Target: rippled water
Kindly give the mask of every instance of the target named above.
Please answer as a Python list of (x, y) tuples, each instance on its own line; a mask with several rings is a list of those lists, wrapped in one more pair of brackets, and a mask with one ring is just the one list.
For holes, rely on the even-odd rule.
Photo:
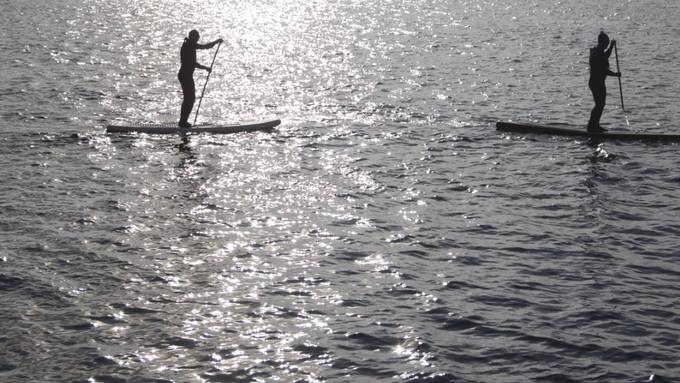
[[(120, 1), (2, 1), (0, 99), (0, 304), (0, 382), (584, 382), (674, 381), (680, 378), (679, 265), (678, 145), (611, 142), (597, 146), (570, 138), (507, 135), (494, 132), (495, 120), (516, 119), (584, 126), (591, 104), (587, 83), (587, 53), (601, 27), (618, 41), (627, 114), (620, 110), (615, 81), (609, 80), (610, 99), (602, 122), (613, 129), (677, 133), (679, 113), (680, 3), (663, 1), (625, 2), (434, 0), (398, 1)], [(197, 27), (205, 40), (225, 37), (198, 119), (215, 122), (281, 118), (284, 124), (274, 133), (189, 136), (105, 135), (103, 126), (109, 122), (176, 121), (181, 100), (176, 75), (181, 38)], [(209, 65), (213, 52), (200, 52), (199, 61)], [(197, 72), (197, 87), (202, 88), (204, 74)]]

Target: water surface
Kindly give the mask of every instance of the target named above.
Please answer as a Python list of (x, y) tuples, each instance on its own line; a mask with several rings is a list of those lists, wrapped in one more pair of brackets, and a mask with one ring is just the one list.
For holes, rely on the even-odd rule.
[[(598, 145), (571, 138), (498, 134), (493, 127), (496, 120), (526, 120), (584, 126), (591, 104), (587, 83), (587, 53), (601, 27), (618, 41), (627, 113), (620, 110), (616, 80), (608, 80), (610, 95), (602, 122), (611, 129), (676, 133), (680, 91), (678, 58), (680, 5), (663, 1), (631, 2), (524, 1), (290, 1), (219, 2), (23, 1), (3, 4), (0, 89), (0, 231), (0, 380), (8, 382), (494, 382), (673, 381), (680, 378), (677, 257), (680, 203), (677, 145), (612, 142)], [(181, 38), (197, 27), (206, 41), (224, 37), (198, 120), (224, 122), (281, 117), (283, 124), (276, 132), (219, 136), (105, 135), (106, 123), (175, 121), (182, 98), (176, 76)], [(213, 52), (200, 52), (199, 61), (209, 65)], [(196, 72), (197, 86), (201, 90), (205, 74)]]

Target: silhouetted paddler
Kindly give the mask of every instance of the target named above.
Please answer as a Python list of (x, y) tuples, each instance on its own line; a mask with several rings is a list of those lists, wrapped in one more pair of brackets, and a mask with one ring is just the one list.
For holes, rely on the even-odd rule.
[(178, 73), (178, 78), (182, 88), (183, 94), (183, 102), (181, 108), (181, 113), (180, 120), (178, 125), (184, 129), (192, 126), (187, 122), (195, 101), (195, 85), (193, 75), (195, 68), (203, 69), (210, 72), (211, 68), (202, 65), (197, 62), (196, 53), (196, 49), (209, 49), (224, 40), (219, 39), (207, 44), (197, 44), (200, 37), (199, 32), (195, 30), (191, 30), (185, 39), (180, 51), (181, 65), (180, 69)]
[(589, 132), (597, 133), (607, 130), (599, 126), (599, 122), (603, 112), (606, 102), (606, 88), (605, 81), (607, 76), (621, 76), (620, 72), (612, 72), (609, 68), (609, 64), (608, 60), (611, 54), (612, 50), (616, 44), (615, 40), (610, 41), (608, 36), (604, 32), (600, 32), (598, 39), (598, 45), (590, 50), (590, 56), (589, 60), (590, 66), (590, 72), (589, 87), (593, 95), (595, 105), (592, 110), (589, 122), (587, 128)]

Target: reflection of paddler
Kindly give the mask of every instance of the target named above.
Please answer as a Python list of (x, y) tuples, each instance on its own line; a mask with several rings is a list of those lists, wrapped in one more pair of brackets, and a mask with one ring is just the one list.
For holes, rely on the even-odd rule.
[(211, 68), (202, 65), (197, 62), (196, 53), (196, 49), (209, 49), (224, 40), (219, 39), (207, 44), (198, 44), (199, 37), (199, 32), (195, 30), (191, 30), (185, 39), (180, 51), (181, 61), (181, 66), (178, 74), (178, 78), (182, 88), (183, 94), (183, 102), (181, 108), (181, 114), (179, 123), (179, 127), (187, 128), (192, 126), (187, 122), (195, 101), (195, 86), (193, 78), (194, 68), (203, 69), (210, 72)]
[(599, 122), (603, 112), (606, 102), (606, 87), (605, 82), (607, 75), (621, 77), (621, 72), (612, 72), (609, 68), (609, 64), (608, 60), (612, 51), (616, 45), (616, 41), (612, 39), (611, 44), (608, 36), (604, 32), (600, 32), (598, 39), (598, 45), (590, 50), (590, 57), (589, 61), (590, 67), (590, 72), (589, 87), (593, 95), (595, 105), (592, 110), (589, 122), (587, 128), (589, 132), (596, 133), (606, 131), (606, 129), (600, 127)]

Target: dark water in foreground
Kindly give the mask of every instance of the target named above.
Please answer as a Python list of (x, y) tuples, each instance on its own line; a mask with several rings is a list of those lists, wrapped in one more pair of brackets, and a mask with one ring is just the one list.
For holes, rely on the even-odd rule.
[[(481, 1), (280, 2), (212, 2), (196, 6), (183, 2), (21, 1), (3, 4), (0, 104), (0, 382), (639, 382), (680, 380), (679, 249), (678, 145), (612, 142), (596, 146), (575, 139), (497, 134), (492, 125), (498, 119), (527, 119), (583, 125), (589, 109), (586, 52), (601, 27), (619, 39), (629, 113), (619, 111), (613, 80), (604, 121), (613, 129), (678, 132), (678, 4), (658, 1), (597, 3), (512, 1), (502, 5)], [(203, 107), (205, 120), (233, 121), (275, 116), (285, 122), (275, 133), (180, 137), (105, 135), (102, 126), (111, 121), (173, 121), (179, 101), (175, 55), (184, 33), (198, 24), (206, 38), (226, 38)]]

